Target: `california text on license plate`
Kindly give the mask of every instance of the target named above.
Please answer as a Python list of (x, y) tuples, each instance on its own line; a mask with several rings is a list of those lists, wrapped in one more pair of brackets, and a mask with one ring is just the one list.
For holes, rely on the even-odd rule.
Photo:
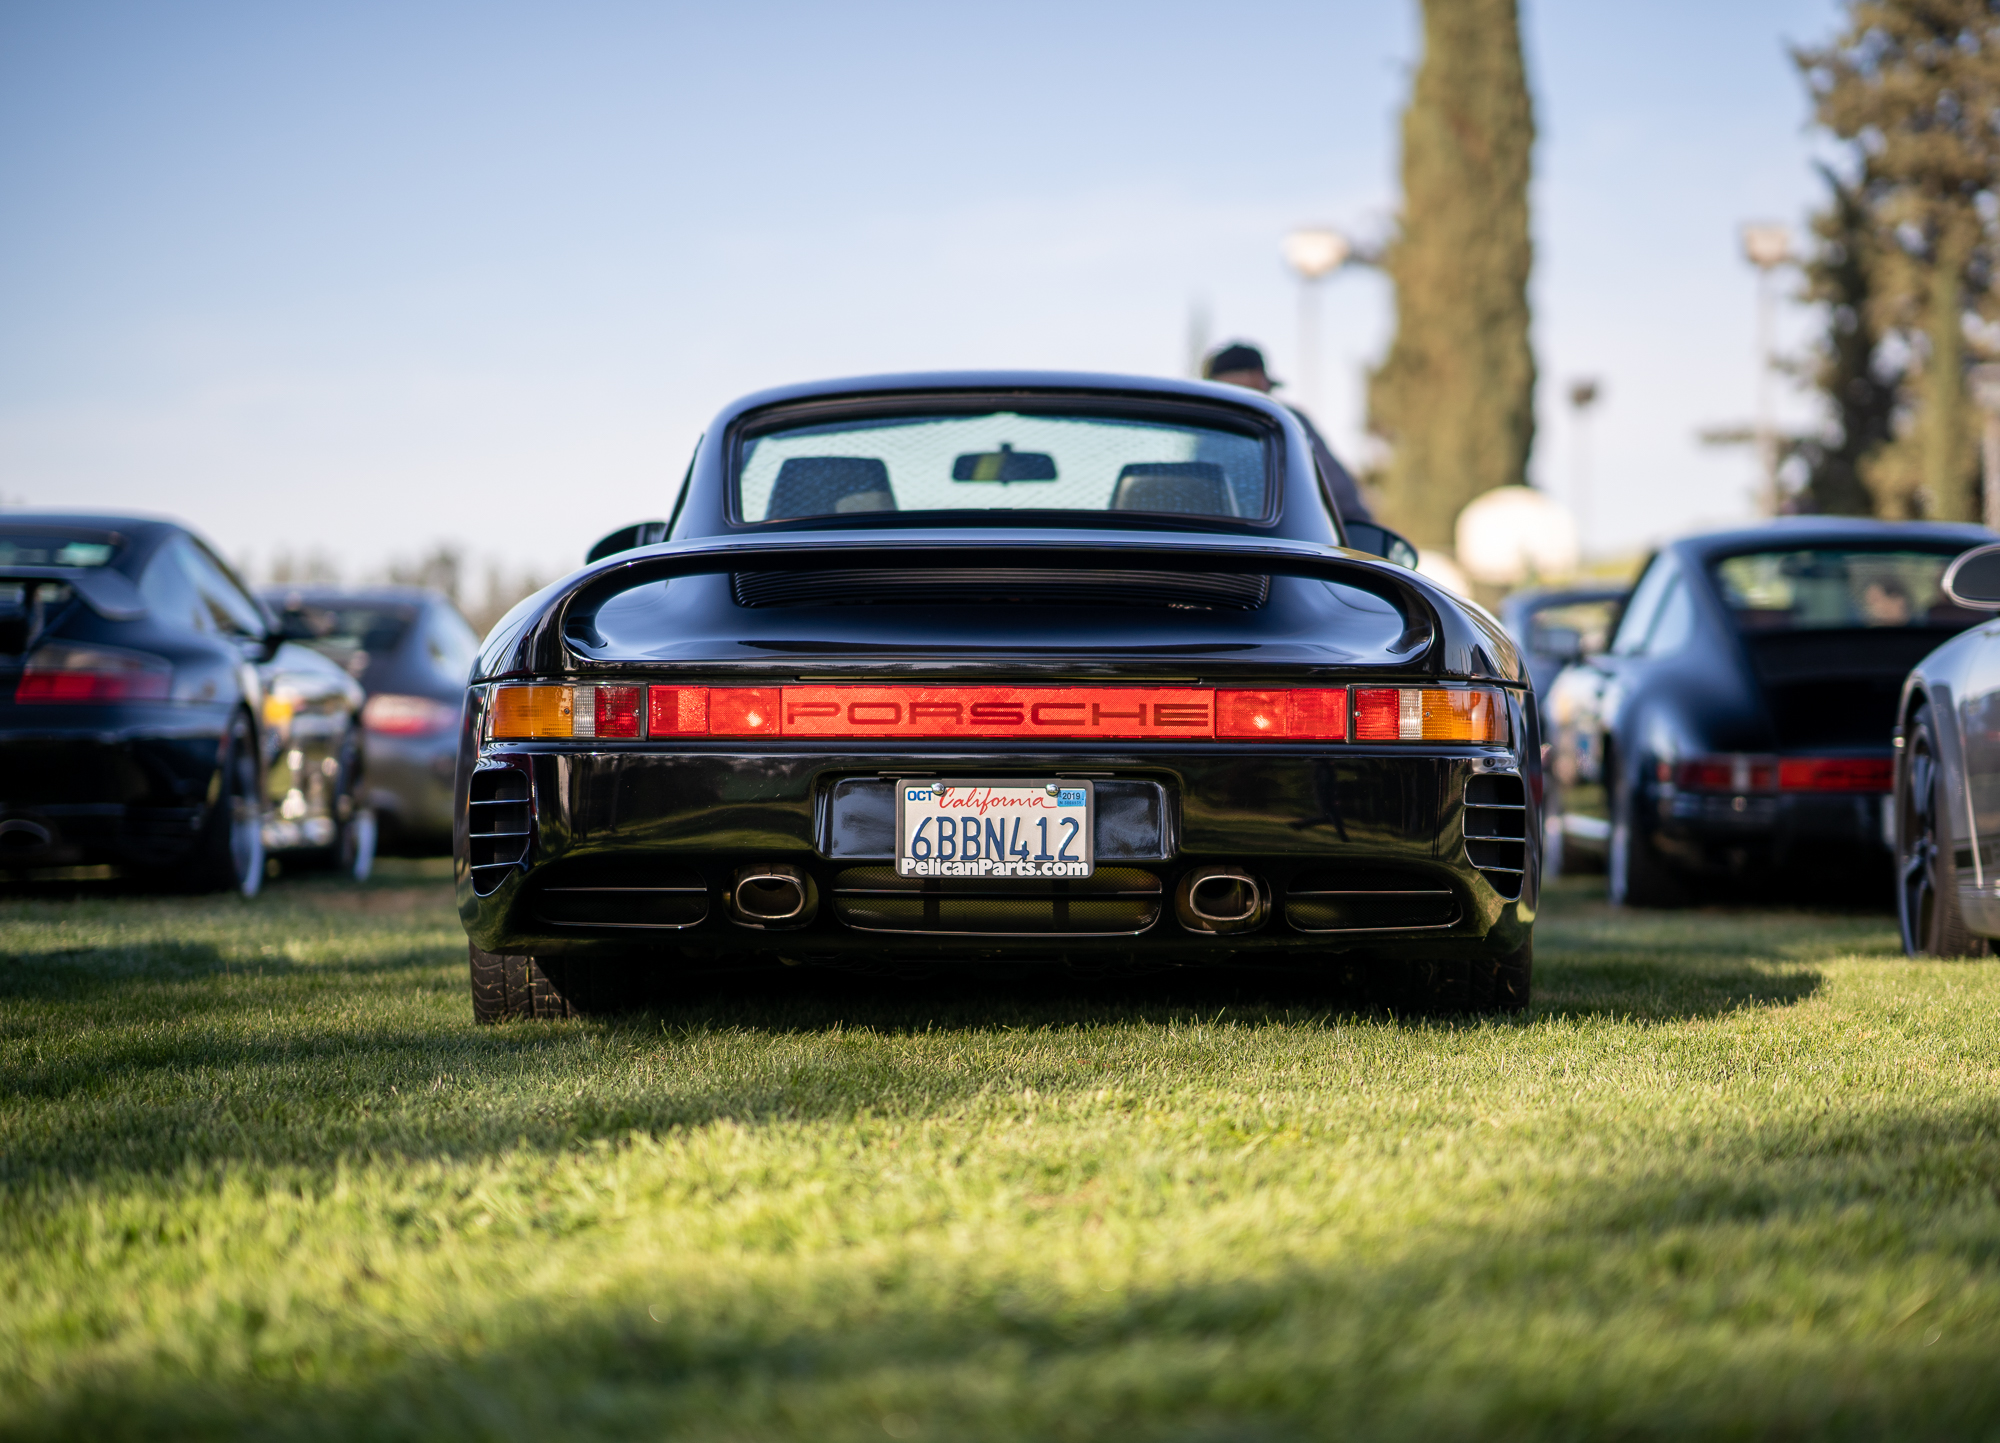
[(1070, 878), (1093, 875), (1093, 791), (1091, 781), (939, 781), (924, 779), (898, 783), (897, 872), (904, 877)]

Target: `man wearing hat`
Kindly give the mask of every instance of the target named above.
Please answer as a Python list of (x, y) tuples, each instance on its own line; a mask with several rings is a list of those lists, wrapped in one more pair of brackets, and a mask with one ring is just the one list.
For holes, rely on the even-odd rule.
[[(1215, 350), (1204, 360), (1203, 377), (1219, 383), (1243, 386), (1269, 395), (1280, 383), (1269, 376), (1263, 354), (1256, 346), (1234, 341)], [(1369, 521), (1374, 519), (1362, 498), (1357, 483), (1336, 459), (1310, 419), (1300, 409), (1285, 403), (1301, 424), (1310, 441), (1319, 467), (1330, 489), (1340, 516), (1346, 520)]]

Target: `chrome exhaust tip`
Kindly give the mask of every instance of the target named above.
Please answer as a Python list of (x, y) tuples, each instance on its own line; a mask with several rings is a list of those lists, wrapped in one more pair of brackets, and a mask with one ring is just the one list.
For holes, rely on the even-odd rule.
[(1261, 880), (1240, 869), (1226, 866), (1210, 866), (1193, 869), (1181, 878), (1175, 893), (1175, 910), (1180, 923), (1190, 931), (1216, 935), (1247, 933), (1259, 929), (1269, 917), (1269, 892)]
[(763, 929), (785, 929), (803, 927), (812, 921), (818, 906), (817, 886), (802, 868), (790, 864), (756, 864), (740, 869), (734, 876), (726, 898), (731, 919), (739, 925)]

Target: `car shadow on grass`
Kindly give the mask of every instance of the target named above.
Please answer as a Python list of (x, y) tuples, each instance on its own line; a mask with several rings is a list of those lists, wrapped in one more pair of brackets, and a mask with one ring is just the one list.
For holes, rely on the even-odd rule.
[[(360, 1310), (340, 1306), (310, 1338), (250, 1305), (222, 1315), (236, 1330), (163, 1364), (118, 1346), (16, 1392), (10, 1437), (146, 1440), (201, 1436), (548, 1439), (675, 1436), (839, 1439), (852, 1437), (1381, 1439), (1988, 1436), (2000, 1414), (2000, 1371), (1991, 1366), (1993, 1173), (2000, 1161), (2000, 1108), (1989, 1101), (1929, 1111), (1831, 1119), (1810, 1114), (1738, 1127), (1635, 1173), (1557, 1171), (1532, 1193), (1546, 1205), (1358, 1233), (1345, 1249), (1287, 1248), (1223, 1213), (1179, 1220), (1189, 1253), (1173, 1268), (1138, 1266), (1092, 1240), (1129, 1235), (1141, 1250), (1153, 1242), (1150, 1203), (1134, 1212), (1100, 1189), (1002, 1203), (978, 1244), (947, 1214), (893, 1239), (848, 1237), (836, 1200), (811, 1267), (746, 1218), (718, 1270), (613, 1248), (624, 1211), (593, 1217), (588, 1280), (542, 1268), (530, 1292), (425, 1301), (449, 1322), (410, 1318), (408, 1342)], [(469, 1220), (482, 1245), (553, 1259), (577, 1218)]]

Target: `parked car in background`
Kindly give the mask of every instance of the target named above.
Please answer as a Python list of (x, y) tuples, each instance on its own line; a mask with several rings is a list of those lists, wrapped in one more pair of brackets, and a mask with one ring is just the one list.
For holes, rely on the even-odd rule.
[(1547, 700), (1552, 725), (1547, 844), (1565, 867), (1579, 852), (1606, 865), (1614, 902), (1662, 906), (1680, 903), (1699, 880), (1804, 870), (1855, 869), (1865, 878), (1886, 875), (1892, 823), (1893, 741), (1903, 680), (1922, 657), (1981, 618), (1947, 598), (1941, 582), (1954, 557), (1994, 537), (1979, 526), (1799, 517), (1676, 541), (1655, 555), (1634, 589), (1607, 652), (1563, 671)]
[[(1515, 648), (1488, 614), (1406, 567), (1352, 545), (1318, 478), (1308, 437), (1286, 408), (1244, 388), (1140, 378), (1007, 372), (880, 378), (789, 387), (732, 403), (707, 430), (663, 543), (616, 549), (650, 528), (627, 528), (588, 566), (515, 609), (484, 642), (461, 732), (455, 868), (477, 1019), (561, 1015), (702, 967), (1287, 966), (1325, 974), (1363, 965), (1451, 1009), (1516, 1010), (1529, 1000), (1536, 887), (1538, 734)], [(1415, 554), (1378, 527), (1377, 544)]]
[(2000, 545), (1967, 551), (1943, 576), (1947, 599), (1986, 616), (1982, 624), (1958, 634), (1916, 663), (1900, 696), (1897, 718), (1894, 808), (1898, 913), (1906, 953), (1948, 957), (1986, 954), (2000, 933), (2000, 621), (1990, 616), (2000, 605)]
[(276, 614), (286, 637), (329, 658), (366, 689), (364, 720), (369, 760), (365, 798), (380, 827), (383, 850), (402, 854), (438, 854), (451, 850), (452, 786), (460, 711), (479, 640), (451, 602), (438, 591), (409, 587), (345, 588), (323, 585), (267, 587), (263, 596)]
[[(1558, 674), (1567, 666), (1604, 651), (1630, 590), (1623, 584), (1523, 590), (1509, 595), (1501, 602), (1500, 619), (1521, 652), (1538, 698), (1545, 700)], [(1542, 715), (1546, 735), (1548, 715), (1544, 705)]]
[(268, 613), (206, 542), (183, 526), (153, 518), (12, 511), (0, 516), (0, 876), (107, 864), (144, 881), (204, 889), (259, 890), (271, 851), (305, 863), (339, 864), (364, 875), (372, 859), (372, 823), (354, 797), (362, 768), (361, 687), (327, 659), (286, 641)]

